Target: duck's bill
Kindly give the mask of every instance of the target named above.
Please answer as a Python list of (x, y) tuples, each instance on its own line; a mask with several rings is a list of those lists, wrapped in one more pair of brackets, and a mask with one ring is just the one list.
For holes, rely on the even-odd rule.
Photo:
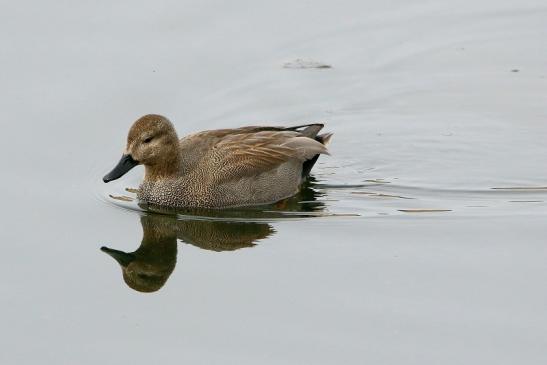
[(135, 256), (133, 254), (113, 249), (103, 246), (100, 250), (106, 253), (116, 260), (121, 266), (125, 267), (135, 260)]
[(113, 169), (113, 170), (103, 177), (103, 181), (106, 183), (117, 179), (121, 177), (134, 167), (138, 165), (138, 161), (134, 160), (131, 155), (127, 154), (128, 155), (123, 155), (119, 162)]

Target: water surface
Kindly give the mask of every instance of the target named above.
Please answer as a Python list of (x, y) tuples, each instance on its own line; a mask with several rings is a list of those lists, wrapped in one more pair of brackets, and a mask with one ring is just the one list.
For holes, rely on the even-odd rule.
[[(546, 36), (547, 8), (540, 0), (514, 1), (398, 2), (274, 2), (268, 3), (200, 1), (65, 3), (31, 1), (3, 6), (0, 61), (3, 175), (2, 252), (0, 263), (2, 301), (0, 362), (8, 364), (187, 363), (200, 364), (306, 364), (543, 363), (547, 353), (547, 295), (543, 285), (547, 274), (547, 179)], [(168, 115), (181, 135), (198, 130), (264, 123), (286, 125), (322, 121), (333, 135), (330, 157), (322, 156), (304, 193), (283, 204), (246, 210), (157, 212), (151, 207), (140, 207), (126, 188), (136, 188), (143, 174), (141, 168), (106, 186), (100, 179), (119, 158), (131, 122), (147, 112)], [(122, 266), (100, 250), (103, 246), (119, 260)]]

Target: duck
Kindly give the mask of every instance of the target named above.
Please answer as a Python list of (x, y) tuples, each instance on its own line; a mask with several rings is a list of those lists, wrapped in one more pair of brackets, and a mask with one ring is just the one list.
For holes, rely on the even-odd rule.
[(144, 165), (144, 178), (137, 191), (137, 199), (142, 202), (173, 208), (206, 208), (219, 209), (273, 204), (295, 195), (306, 180), (312, 168), (321, 154), (330, 155), (327, 148), (333, 133), (318, 134), (325, 124), (317, 123), (288, 127), (266, 126), (249, 126), (231, 129), (206, 130), (188, 135), (180, 139), (172, 122), (160, 114), (147, 114), (136, 120), (130, 128), (125, 149), (118, 163), (102, 180), (106, 183), (118, 179), (138, 165)]

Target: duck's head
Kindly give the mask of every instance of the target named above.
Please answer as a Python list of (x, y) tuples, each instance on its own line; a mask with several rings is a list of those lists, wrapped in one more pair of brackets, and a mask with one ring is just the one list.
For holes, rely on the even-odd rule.
[(102, 178), (105, 183), (118, 179), (134, 167), (140, 164), (144, 165), (147, 169), (147, 174), (151, 172), (156, 174), (169, 173), (171, 169), (176, 168), (176, 161), (178, 158), (178, 137), (175, 129), (172, 123), (166, 118), (160, 115), (149, 114), (142, 117), (135, 121), (130, 129), (128, 134), (126, 147), (121, 159), (111, 172)]

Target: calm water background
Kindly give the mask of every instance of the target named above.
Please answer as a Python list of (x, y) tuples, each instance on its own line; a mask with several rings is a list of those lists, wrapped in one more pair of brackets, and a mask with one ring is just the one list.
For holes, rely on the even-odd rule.
[[(2, 364), (117, 364), (121, 363), (264, 364), (414, 364), (451, 363), (543, 364), (547, 356), (547, 142), (547, 7), (543, 1), (431, 1), (257, 2), (241, 1), (94, 2), (87, 4), (63, 1), (3, 3), (0, 19), (0, 106), (3, 203), (0, 266)], [(163, 289), (151, 294), (136, 293), (125, 285), (118, 265), (98, 249), (103, 245), (130, 252), (141, 244), (140, 211), (120, 208), (108, 195), (120, 195), (138, 183), (143, 171), (136, 169), (124, 179), (105, 186), (99, 179), (119, 159), (130, 123), (144, 113), (163, 113), (174, 122), (180, 134), (205, 129), (262, 123), (291, 124), (324, 120), (334, 134), (330, 157), (322, 157), (315, 169), (314, 189), (321, 218), (263, 218), (271, 232), (253, 247), (215, 253), (184, 242), (178, 243), (177, 265)], [(330, 69), (285, 68), (284, 64), (300, 58), (332, 65)]]

